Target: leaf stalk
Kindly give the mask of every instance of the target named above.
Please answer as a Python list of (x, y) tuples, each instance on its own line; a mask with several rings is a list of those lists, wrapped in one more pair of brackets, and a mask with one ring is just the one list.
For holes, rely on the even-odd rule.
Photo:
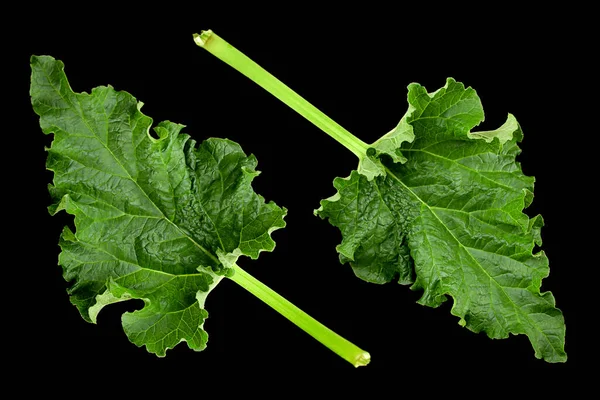
[(353, 135), (322, 112), (248, 57), (210, 30), (206, 30), (194, 35), (194, 42), (256, 83), (319, 128), (356, 155), (360, 159), (364, 157), (369, 146), (364, 142)]
[(249, 274), (237, 265), (234, 265), (235, 273), (229, 278), (257, 297), (303, 330), (338, 355), (356, 367), (367, 365), (370, 361), (370, 354), (355, 345), (339, 335), (316, 320), (286, 299)]

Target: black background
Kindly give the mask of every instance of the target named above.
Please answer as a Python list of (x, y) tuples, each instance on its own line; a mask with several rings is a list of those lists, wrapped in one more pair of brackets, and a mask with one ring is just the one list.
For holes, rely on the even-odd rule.
[[(156, 9), (152, 16), (111, 6), (81, 13), (51, 5), (23, 14), (18, 34), (13, 31), (9, 46), (18, 52), (9, 62), (18, 69), (11, 81), (18, 90), (10, 109), (25, 115), (10, 135), (19, 145), (5, 155), (21, 160), (8, 169), (16, 190), (7, 192), (12, 206), (5, 211), (22, 221), (11, 229), (18, 254), (9, 307), (17, 320), (9, 348), (20, 355), (11, 371), (40, 378), (58, 375), (45, 388), (70, 389), (75, 383), (116, 381), (137, 387), (136, 380), (150, 380), (152, 388), (212, 381), (222, 376), (231, 380), (222, 393), (235, 389), (241, 375), (254, 378), (246, 390), (267, 392), (273, 382), (284, 382), (295, 390), (312, 386), (318, 379), (344, 381), (346, 386), (382, 388), (400, 393), (415, 388), (425, 394), (436, 389), (436, 381), (449, 376), (458, 392), (481, 381), (496, 391), (509, 390), (521, 380), (537, 391), (557, 383), (570, 385), (585, 350), (578, 340), (585, 324), (578, 316), (583, 268), (593, 267), (573, 257), (580, 245), (572, 220), (584, 205), (574, 193), (574, 170), (586, 170), (585, 157), (572, 153), (570, 140), (588, 132), (574, 128), (591, 80), (587, 73), (590, 33), (582, 19), (588, 11), (574, 8), (525, 9), (489, 4), (483, 9), (424, 6), (381, 8), (366, 4), (329, 10), (304, 3), (287, 7), (254, 5), (248, 9), (232, 6), (216, 11), (209, 7)], [(83, 321), (68, 299), (57, 261), (59, 232), (71, 218), (63, 213), (52, 218), (45, 210), (50, 201), (45, 187), (53, 177), (45, 168), (45, 150), (52, 138), (43, 136), (29, 102), (29, 56), (47, 54), (64, 61), (71, 86), (78, 93), (106, 83), (130, 93), (145, 104), (142, 111), (157, 123), (166, 119), (186, 125), (185, 132), (199, 141), (212, 136), (230, 138), (257, 157), (261, 174), (254, 182), (255, 191), (289, 209), (286, 228), (273, 233), (277, 248), (256, 260), (240, 260), (244, 269), (338, 333), (372, 353), (371, 365), (355, 369), (234, 283), (225, 279), (207, 298), (209, 343), (205, 351), (195, 353), (181, 343), (161, 360), (130, 343), (120, 327), (120, 315), (141, 305), (133, 301), (104, 308), (96, 326)], [(520, 335), (497, 341), (461, 328), (450, 312), (451, 300), (435, 310), (415, 304), (420, 294), (398, 284), (374, 285), (355, 278), (349, 266), (340, 264), (334, 247), (342, 240), (338, 230), (312, 214), (321, 199), (334, 194), (332, 179), (348, 175), (358, 162), (350, 152), (245, 77), (194, 44), (192, 34), (209, 27), (362, 140), (370, 143), (394, 127), (406, 110), (406, 85), (417, 81), (433, 92), (450, 76), (477, 90), (487, 116), (480, 129), (492, 129), (503, 123), (509, 111), (517, 117), (525, 134), (519, 159), (525, 174), (536, 176), (535, 199), (527, 214), (543, 214), (546, 224), (541, 233), (552, 270), (541, 289), (552, 291), (566, 319), (567, 364), (549, 364), (535, 358), (527, 337)]]

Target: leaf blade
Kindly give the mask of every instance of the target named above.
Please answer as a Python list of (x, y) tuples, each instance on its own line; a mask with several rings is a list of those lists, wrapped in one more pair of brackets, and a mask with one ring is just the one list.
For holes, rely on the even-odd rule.
[[(405, 158), (404, 164), (382, 159), (387, 174), (372, 180), (353, 171), (347, 180), (357, 183), (363, 190), (353, 196), (373, 196), (377, 191), (390, 212), (369, 211), (366, 207), (355, 213), (353, 223), (341, 216), (340, 208), (352, 200), (339, 179), (334, 185), (339, 192), (331, 198), (323, 201), (316, 213), (341, 229), (344, 239), (338, 250), (342, 249), (353, 256), (339, 259), (349, 261), (355, 272), (361, 278), (385, 269), (387, 265), (380, 259), (364, 256), (370, 254), (386, 254), (388, 259), (396, 260), (391, 274), (381, 275), (380, 283), (398, 279), (402, 283), (412, 283), (412, 290), (424, 290), (418, 303), (436, 308), (450, 296), (455, 300), (451, 313), (458, 316), (460, 324), (475, 332), (485, 331), (491, 338), (505, 338), (510, 334), (527, 334), (538, 358), (551, 362), (564, 362), (564, 319), (550, 292), (540, 293), (541, 280), (549, 274), (548, 260), (543, 252), (533, 253), (535, 244), (541, 245), (540, 229), (544, 223), (540, 215), (531, 219), (522, 212), (532, 201), (534, 178), (523, 175), (515, 158), (520, 152), (518, 144), (523, 135), (513, 115), (499, 130), (478, 133), (470, 131), (483, 120), (483, 110), (476, 92), (449, 78), (444, 88), (429, 94), (418, 84), (409, 85), (408, 101), (413, 110), (407, 121), (413, 126), (414, 140), (402, 142), (400, 150)], [(414, 269), (415, 282), (406, 282), (406, 265)], [(393, 236), (406, 238), (388, 249), (385, 243)], [(398, 262), (408, 251), (413, 262), (402, 265)]]
[(103, 306), (131, 298), (144, 299), (142, 310), (124, 314), (122, 321), (126, 333), (132, 342), (160, 356), (183, 340), (195, 351), (205, 348), (208, 336), (202, 327), (208, 313), (204, 310), (205, 298), (224, 276), (231, 273), (231, 265), (222, 263), (220, 255), (228, 255), (230, 264), (242, 254), (256, 259), (260, 251), (272, 251), (275, 245), (270, 235), (274, 230), (284, 227), (286, 210), (266, 201), (251, 188), (252, 179), (257, 175), (255, 158), (245, 154), (239, 145), (226, 139), (211, 138), (198, 145), (188, 135), (181, 133), (182, 125), (164, 121), (154, 127), (157, 138), (150, 133), (152, 119), (140, 113), (141, 103), (128, 93), (106, 86), (93, 89), (90, 94), (73, 92), (64, 73), (64, 63), (47, 56), (32, 56), (31, 61), (32, 75), (30, 92), (34, 111), (39, 115), (42, 132), (55, 135), (48, 151), (47, 168), (55, 173), (49, 189), (54, 203), (48, 208), (52, 214), (62, 210), (74, 216), (75, 232), (66, 227), (61, 236), (59, 262), (66, 280), (72, 282), (69, 292), (71, 300), (86, 321), (94, 322)]

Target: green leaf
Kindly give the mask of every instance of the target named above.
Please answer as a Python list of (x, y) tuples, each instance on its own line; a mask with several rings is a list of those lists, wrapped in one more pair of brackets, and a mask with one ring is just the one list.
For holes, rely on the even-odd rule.
[(246, 156), (238, 144), (229, 140), (211, 138), (199, 144), (181, 131), (184, 126), (167, 121), (159, 123), (151, 134), (152, 119), (141, 113), (141, 103), (128, 93), (104, 86), (94, 88), (90, 94), (73, 92), (64, 73), (64, 63), (47, 56), (32, 56), (31, 95), (33, 109), (40, 117), (40, 125), (44, 133), (55, 135), (48, 153), (47, 168), (54, 172), (53, 184), (49, 188), (53, 201), (49, 209), (53, 214), (63, 209), (74, 216), (75, 232), (65, 226), (60, 242), (61, 250), (59, 258), (65, 279), (73, 283), (69, 289), (70, 299), (87, 321), (95, 322), (98, 314), (105, 305), (129, 299), (143, 299), (144, 308), (122, 315), (124, 330), (132, 342), (160, 356), (183, 340), (194, 350), (204, 349), (208, 340), (203, 325), (208, 315), (204, 308), (205, 298), (224, 276), (232, 275), (232, 266), (241, 254), (256, 259), (261, 251), (272, 251), (275, 245), (270, 235), (273, 230), (283, 227), (286, 210), (266, 201), (252, 190), (251, 181), (258, 175), (255, 156)]
[(369, 282), (382, 283), (396, 280), (424, 293), (418, 302), (432, 307), (440, 306), (450, 295), (454, 301), (451, 312), (460, 318), (458, 323), (475, 332), (486, 332), (490, 338), (506, 338), (511, 334), (527, 334), (538, 358), (551, 362), (566, 362), (564, 347), (565, 326), (563, 317), (550, 292), (540, 293), (541, 281), (549, 274), (548, 260), (543, 251), (534, 252), (535, 245), (541, 246), (540, 232), (543, 222), (541, 215), (530, 219), (523, 211), (532, 202), (534, 179), (523, 174), (516, 160), (523, 134), (512, 114), (503, 126), (494, 131), (471, 132), (484, 118), (481, 102), (474, 90), (449, 78), (444, 88), (428, 94), (424, 87), (414, 83), (409, 86), (408, 99), (411, 111), (406, 120), (413, 127), (414, 141), (404, 140), (398, 149), (405, 158), (404, 163), (381, 156), (386, 174), (370, 178), (354, 170), (348, 178), (336, 178), (334, 184), (338, 193), (322, 202), (316, 213), (341, 230), (344, 241), (337, 247), (342, 263), (349, 262), (357, 276)]

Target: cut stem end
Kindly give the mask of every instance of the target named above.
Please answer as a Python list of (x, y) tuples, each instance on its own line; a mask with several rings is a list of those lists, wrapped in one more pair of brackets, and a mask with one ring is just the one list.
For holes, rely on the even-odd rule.
[(193, 34), (194, 41), (197, 45), (201, 47), (205, 47), (208, 41), (209, 41), (213, 34), (212, 30), (208, 29), (210, 30), (201, 31), (201, 33), (200, 34), (196, 33)]
[(363, 366), (365, 366), (369, 364), (371, 360), (371, 357), (369, 353), (365, 351), (364, 353), (358, 355), (357, 359), (355, 360), (354, 365), (357, 368)]

